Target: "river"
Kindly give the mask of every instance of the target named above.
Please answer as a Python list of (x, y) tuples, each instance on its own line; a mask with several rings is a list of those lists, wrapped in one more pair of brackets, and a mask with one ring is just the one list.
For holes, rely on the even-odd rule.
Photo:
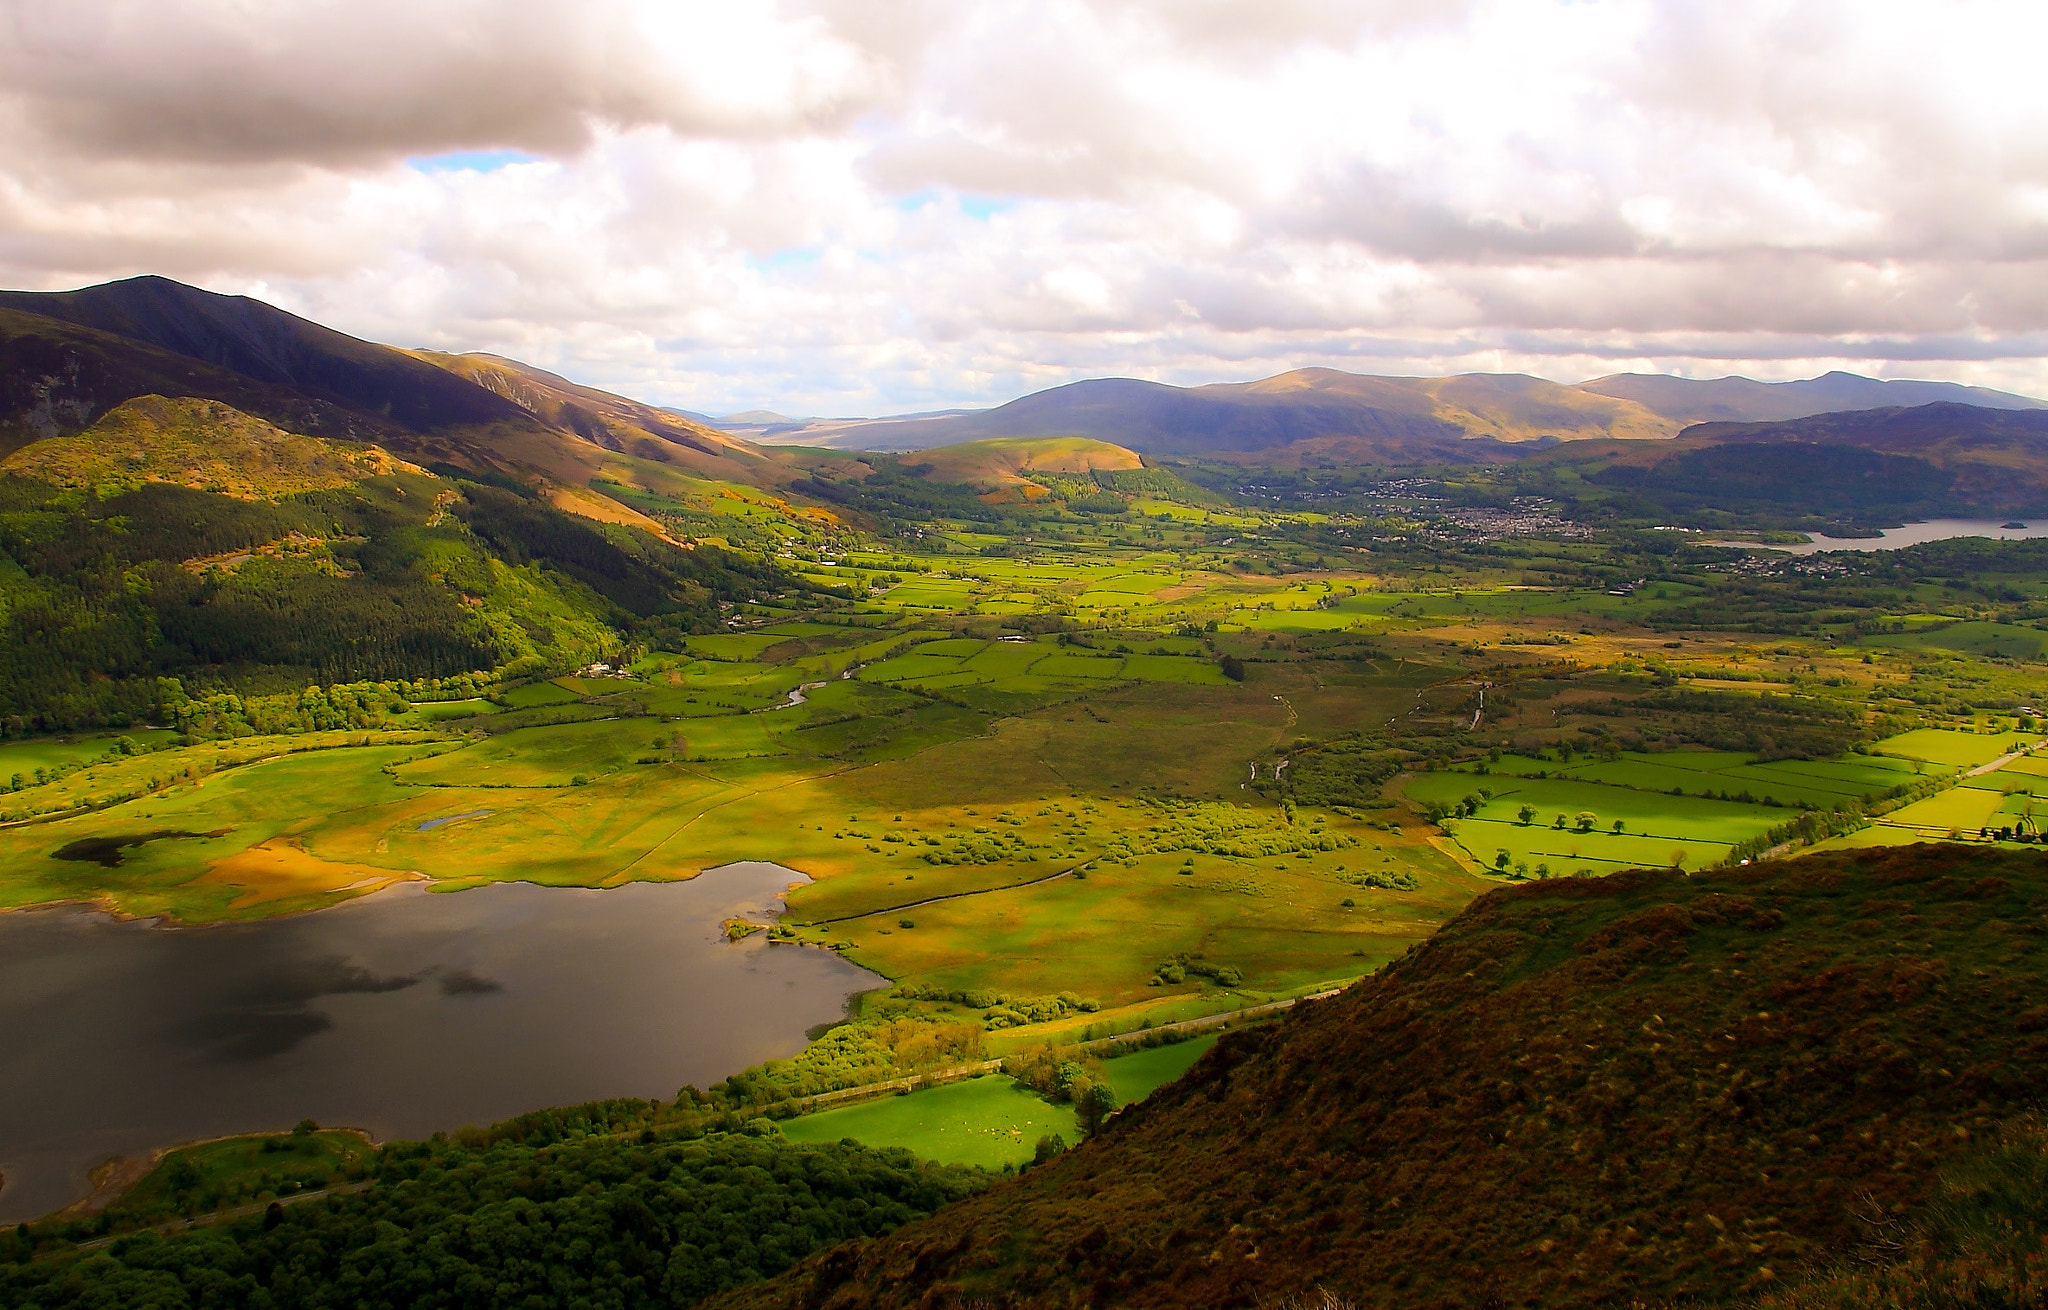
[(86, 1196), (88, 1170), (107, 1159), (216, 1135), (287, 1128), (302, 1118), (405, 1138), (542, 1108), (614, 1096), (670, 1098), (683, 1083), (706, 1087), (743, 1067), (800, 1051), (808, 1030), (841, 1017), (850, 996), (888, 981), (819, 949), (769, 945), (761, 932), (730, 943), (721, 925), (735, 914), (765, 922), (799, 874), (761, 861), (716, 868), (689, 882), (633, 884), (603, 891), (505, 884), (441, 895), (411, 883), (318, 913), (250, 923), (179, 929), (71, 906), (0, 914), (0, 1223), (37, 1216)]

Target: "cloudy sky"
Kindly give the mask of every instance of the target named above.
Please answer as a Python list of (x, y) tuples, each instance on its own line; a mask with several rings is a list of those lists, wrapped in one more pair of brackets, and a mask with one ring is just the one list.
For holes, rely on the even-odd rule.
[(852, 415), (991, 402), (1078, 377), (1121, 373), (1176, 382), (1242, 380), (1312, 363), (1389, 374), (1518, 369), (1568, 381), (1624, 370), (1793, 377), (1840, 366), (1881, 375), (1953, 378), (2048, 395), (2048, 6), (2034, 0), (192, 0), (0, 0), (0, 283), (49, 290), (150, 271), (267, 300), (355, 333), (400, 344), (505, 352), (638, 397), (696, 408)]

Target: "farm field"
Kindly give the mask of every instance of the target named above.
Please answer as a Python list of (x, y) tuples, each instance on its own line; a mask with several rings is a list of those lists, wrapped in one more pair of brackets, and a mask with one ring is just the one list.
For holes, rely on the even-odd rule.
[[(1446, 829), (1476, 864), (1537, 877), (1679, 864), (1692, 869), (1719, 862), (1734, 844), (1763, 834), (1786, 816), (1770, 807), (1561, 778), (1491, 777), (1491, 783), (1464, 772), (1419, 775), (1408, 782), (1405, 794), (1416, 803), (1448, 805), (1492, 791), (1471, 813), (1445, 822)], [(1519, 812), (1526, 806), (1536, 811), (1525, 820)]]
[[(848, 1138), (876, 1147), (902, 1147), (927, 1160), (996, 1169), (1030, 1162), (1040, 1137), (1056, 1136), (1073, 1146), (1082, 1136), (1073, 1106), (1053, 1103), (1013, 1079), (998, 1073), (820, 1112), (782, 1122), (782, 1135), (799, 1142), (830, 1142)], [(1142, 1050), (1102, 1061), (1102, 1073), (1122, 1106), (1137, 1102), (1188, 1070), (1217, 1040), (1212, 1036)]]

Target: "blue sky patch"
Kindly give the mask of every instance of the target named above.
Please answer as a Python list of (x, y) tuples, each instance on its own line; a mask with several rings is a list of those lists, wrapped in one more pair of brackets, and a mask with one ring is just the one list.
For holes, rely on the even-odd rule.
[(455, 172), (491, 173), (513, 164), (537, 162), (541, 157), (520, 150), (503, 149), (495, 150), (456, 151), (412, 158), (407, 163), (416, 171), (428, 174)]

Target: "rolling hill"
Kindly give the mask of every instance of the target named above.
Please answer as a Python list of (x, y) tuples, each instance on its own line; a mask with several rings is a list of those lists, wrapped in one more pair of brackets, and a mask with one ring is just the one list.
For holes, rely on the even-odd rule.
[[(837, 1247), (777, 1280), (717, 1300), (723, 1310), (961, 1305), (1146, 1307), (1323, 1305), (1316, 1288), (1364, 1310), (1743, 1302), (1858, 1254), (1876, 1265), (1898, 1258), (1943, 1175), (2025, 1120), (2048, 1060), (2039, 1032), (2048, 1003), (2048, 953), (2035, 930), (2042, 858), (1923, 846), (1806, 858), (1714, 873), (1640, 872), (1491, 891), (1421, 947), (1335, 999), (1296, 1008), (1282, 1024), (1226, 1038), (1190, 1072), (1077, 1149), (883, 1238)], [(1786, 1305), (1853, 1304), (1791, 1296)]]
[(918, 452), (915, 462), (929, 479), (987, 489), (1021, 486), (1027, 482), (1026, 474), (1087, 474), (1099, 471), (1125, 471), (1143, 468), (1142, 458), (1133, 451), (1107, 443), (1078, 438), (1041, 438), (1037, 439), (992, 439)]
[(1764, 383), (1738, 378), (1701, 381), (1662, 376), (1618, 375), (1571, 387), (1520, 374), (1474, 374), (1436, 378), (1383, 377), (1304, 368), (1255, 382), (1183, 388), (1130, 379), (1093, 379), (1028, 395), (993, 409), (868, 420), (817, 421), (758, 432), (761, 440), (850, 449), (911, 450), (983, 439), (1071, 435), (1119, 444), (1147, 454), (1276, 460), (1312, 459), (1400, 463), (1489, 460), (1559, 441), (1669, 439), (1691, 424), (1711, 419), (1778, 420), (1837, 410), (1941, 402), (1997, 409), (2041, 408), (2040, 400), (1947, 383), (1887, 382), (1841, 373), (1799, 382)]

